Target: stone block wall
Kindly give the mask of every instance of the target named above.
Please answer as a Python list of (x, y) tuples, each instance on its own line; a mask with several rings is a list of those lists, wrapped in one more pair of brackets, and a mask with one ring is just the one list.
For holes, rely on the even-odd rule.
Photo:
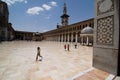
[(95, 25), (94, 32), (94, 41), (93, 58), (93, 66), (95, 67), (103, 70), (106, 71), (115, 75), (118, 75), (118, 70), (119, 54), (118, 56), (119, 50), (118, 52), (119, 48), (119, 0), (94, 0), (95, 2), (95, 12), (94, 27)]

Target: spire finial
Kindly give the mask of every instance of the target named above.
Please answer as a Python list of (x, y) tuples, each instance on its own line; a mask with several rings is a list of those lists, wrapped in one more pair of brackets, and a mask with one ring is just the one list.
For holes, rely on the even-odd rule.
[(66, 2), (64, 2), (64, 7), (66, 7)]
[(65, 1), (64, 4), (63, 14), (67, 14), (67, 10), (66, 3)]

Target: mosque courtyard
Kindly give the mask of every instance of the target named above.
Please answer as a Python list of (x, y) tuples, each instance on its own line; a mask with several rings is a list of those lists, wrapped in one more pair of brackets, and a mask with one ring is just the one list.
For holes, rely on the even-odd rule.
[[(91, 68), (92, 68), (92, 63), (93, 47), (91, 47), (81, 46), (79, 43), (76, 50), (74, 44), (75, 43), (70, 43), (70, 51), (64, 50), (64, 44), (66, 43), (60, 42), (48, 42), (44, 41), (40, 42), (28, 41), (14, 41), (10, 42), (4, 42), (0, 43), (0, 80), (70, 80), (76, 75), (82, 72)], [(41, 55), (43, 56), (43, 60), (42, 61), (38, 61), (36, 62), (35, 60), (37, 52), (37, 47), (40, 46), (41, 50)]]
[[(46, 41), (41, 42), (23, 41), (13, 41), (11, 42), (4, 42), (0, 43), (0, 80), (66, 80), (83, 71), (87, 69), (91, 68), (92, 64), (92, 54), (93, 52), (92, 47), (80, 46), (80, 44), (79, 44), (77, 49), (76, 50), (73, 44), (70, 44), (70, 51), (65, 51), (64, 48), (64, 44), (66, 43), (54, 42), (44, 42)], [(38, 61), (36, 62), (35, 60), (37, 52), (37, 47), (40, 46), (41, 50), (41, 55), (43, 56), (43, 60), (42, 61)]]

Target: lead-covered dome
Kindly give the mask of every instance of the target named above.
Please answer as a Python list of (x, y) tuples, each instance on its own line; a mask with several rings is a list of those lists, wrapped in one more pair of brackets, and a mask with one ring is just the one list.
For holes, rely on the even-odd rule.
[(81, 32), (81, 34), (93, 34), (93, 28), (92, 28), (88, 26), (84, 28), (83, 28)]

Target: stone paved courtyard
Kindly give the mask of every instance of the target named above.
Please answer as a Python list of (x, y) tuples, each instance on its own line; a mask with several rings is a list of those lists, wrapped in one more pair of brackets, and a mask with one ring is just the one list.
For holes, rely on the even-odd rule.
[[(54, 42), (47, 42), (43, 41), (43, 42), (23, 41), (14, 41), (10, 42), (4, 42), (0, 43), (0, 80), (68, 80), (72, 78), (74, 76), (82, 72), (83, 71), (88, 69), (92, 67), (92, 61), (93, 47), (90, 47), (82, 46), (79, 44), (77, 49), (74, 48), (74, 44), (70, 44), (70, 51), (65, 51), (64, 48), (64, 44), (66, 43)], [(39, 45), (41, 48), (41, 55), (43, 56), (43, 60), (41, 62), (39, 61), (36, 62), (35, 59), (37, 51), (38, 50), (36, 50)]]

